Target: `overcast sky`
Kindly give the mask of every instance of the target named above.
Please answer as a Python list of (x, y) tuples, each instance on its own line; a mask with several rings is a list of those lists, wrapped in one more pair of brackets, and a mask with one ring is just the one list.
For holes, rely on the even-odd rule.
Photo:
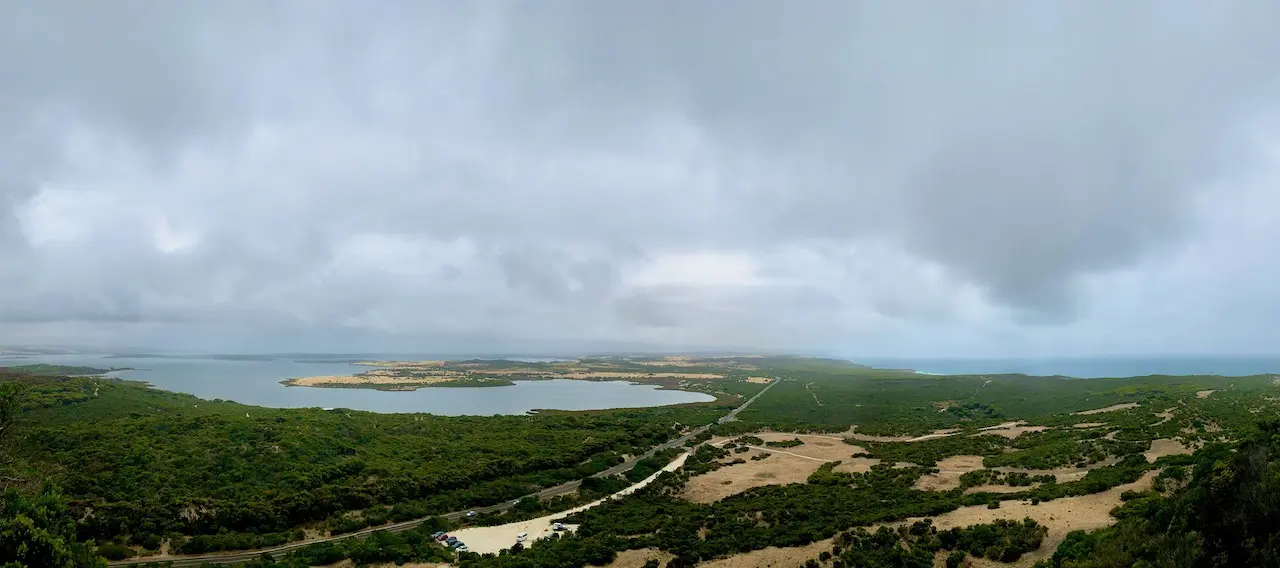
[(852, 356), (1015, 356), (1196, 353), (1277, 354), (1280, 293), (1280, 2), (1260, 1), (866, 2), (705, 1), (86, 2), (0, 1), (0, 344), (77, 344), (203, 351), (413, 351), (618, 348), (803, 351)]

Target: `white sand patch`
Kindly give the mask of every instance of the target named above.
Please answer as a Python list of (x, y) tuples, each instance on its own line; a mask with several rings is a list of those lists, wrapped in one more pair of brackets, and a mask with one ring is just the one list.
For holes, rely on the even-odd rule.
[(1196, 397), (1199, 399), (1203, 399), (1207, 398), (1211, 395), (1216, 392), (1216, 389), (1209, 390), (1196, 391)]
[[(529, 536), (524, 546), (533, 546), (536, 541), (547, 537), (554, 533), (551, 527), (553, 522), (577, 512), (587, 510), (608, 500), (631, 494), (652, 482), (664, 471), (673, 471), (681, 467), (691, 453), (685, 452), (653, 475), (610, 496), (572, 509), (533, 519), (494, 526), (466, 528), (450, 533), (466, 544), (470, 551), (482, 554), (487, 553), (495, 554), (514, 545), (518, 534), (525, 533)], [(567, 530), (576, 530), (576, 525), (569, 525)]]

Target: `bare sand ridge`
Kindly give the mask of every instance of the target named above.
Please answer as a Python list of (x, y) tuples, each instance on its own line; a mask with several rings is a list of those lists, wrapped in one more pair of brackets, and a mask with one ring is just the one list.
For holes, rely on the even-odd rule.
[(1091, 415), (1129, 409), (1138, 407), (1139, 403), (1124, 403), (1120, 404), (1117, 404), (1106, 407), (1084, 411), (1073, 412), (1072, 415)]
[[(681, 467), (689, 455), (688, 451), (678, 457), (660, 471), (637, 483), (610, 496), (569, 510), (533, 519), (494, 526), (466, 528), (450, 533), (466, 544), (470, 551), (478, 553), (496, 553), (515, 544), (517, 534), (525, 533), (529, 536), (524, 546), (533, 546), (537, 540), (548, 537), (555, 532), (551, 528), (553, 521), (563, 518), (574, 513), (592, 508), (610, 499), (628, 495), (649, 484), (664, 471), (672, 471)], [(574, 530), (577, 526), (570, 525), (568, 530)]]
[(1080, 429), (1089, 428), (1094, 428), (1108, 425), (1107, 423), (1101, 422), (1088, 422), (1086, 423), (1078, 423), (1071, 426), (1074, 428), (1082, 428)]
[(1203, 399), (1207, 398), (1211, 395), (1217, 391), (1213, 389), (1207, 390), (1197, 391), (1196, 396), (1199, 399)]

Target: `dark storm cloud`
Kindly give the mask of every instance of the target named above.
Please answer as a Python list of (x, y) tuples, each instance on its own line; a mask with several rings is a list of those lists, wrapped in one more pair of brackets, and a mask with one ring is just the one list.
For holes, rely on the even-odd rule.
[[(1268, 163), (1262, 151), (1280, 95), (1280, 7), (1273, 2), (850, 3), (567, 2), (394, 2), (378, 4), (275, 2), (200, 4), (38, 2), (0, 4), (0, 305), (0, 342), (41, 325), (87, 321), (86, 336), (123, 321), (169, 325), (216, 321), (224, 337), (266, 328), (334, 330), (680, 345), (866, 346), (919, 350), (950, 342), (974, 329), (993, 339), (1023, 332), (1025, 323), (1057, 323), (1042, 338), (1090, 337), (1089, 326), (1113, 326), (1094, 306), (1146, 313), (1155, 304), (1107, 278), (1145, 280), (1175, 264), (1194, 274), (1213, 272), (1194, 246), (1231, 216), (1204, 217), (1206, 207), (1234, 208), (1248, 179)], [(1189, 303), (1213, 293), (1215, 280), (1176, 290)], [(1265, 194), (1254, 208), (1280, 205)]]

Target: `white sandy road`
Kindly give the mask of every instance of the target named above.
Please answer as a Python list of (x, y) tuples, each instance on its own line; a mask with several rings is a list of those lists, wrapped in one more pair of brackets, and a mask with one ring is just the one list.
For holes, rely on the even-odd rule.
[[(631, 494), (652, 482), (664, 471), (673, 471), (681, 467), (690, 454), (686, 451), (662, 469), (647, 478), (608, 497), (568, 510), (529, 520), (488, 527), (478, 527), (462, 529), (449, 533), (466, 544), (469, 551), (477, 553), (497, 553), (514, 545), (518, 534), (528, 533), (528, 540), (523, 544), (530, 547), (536, 540), (550, 536), (554, 531), (550, 528), (553, 522), (574, 513), (594, 507), (608, 500)], [(576, 525), (569, 525), (568, 530), (576, 529)]]

